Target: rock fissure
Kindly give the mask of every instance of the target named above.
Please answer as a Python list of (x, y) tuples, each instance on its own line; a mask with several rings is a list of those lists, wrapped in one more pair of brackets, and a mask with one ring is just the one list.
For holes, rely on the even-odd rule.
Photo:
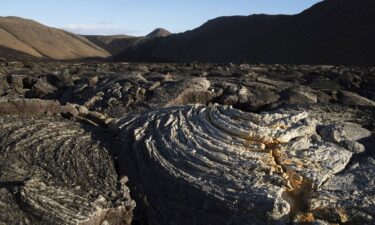
[(307, 201), (310, 195), (313, 190), (313, 184), (303, 177), (299, 175), (294, 171), (288, 170), (286, 166), (283, 162), (281, 155), (282, 153), (280, 149), (280, 143), (276, 142), (265, 143), (266, 150), (270, 151), (274, 163), (277, 169), (278, 174), (284, 179), (284, 190), (281, 196), (288, 203), (290, 207), (289, 216), (290, 221), (293, 221), (301, 223), (310, 223), (314, 221), (314, 215), (310, 212), (308, 212), (308, 206)]

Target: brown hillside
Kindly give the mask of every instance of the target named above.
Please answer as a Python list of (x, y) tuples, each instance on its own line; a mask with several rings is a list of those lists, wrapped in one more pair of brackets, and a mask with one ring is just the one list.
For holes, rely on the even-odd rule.
[(21, 52), (37, 57), (45, 57), (55, 59), (71, 59), (95, 57), (107, 57), (111, 55), (108, 52), (92, 43), (82, 36), (77, 35), (58, 29), (45, 26), (34, 21), (15, 17), (0, 17), (0, 45)]

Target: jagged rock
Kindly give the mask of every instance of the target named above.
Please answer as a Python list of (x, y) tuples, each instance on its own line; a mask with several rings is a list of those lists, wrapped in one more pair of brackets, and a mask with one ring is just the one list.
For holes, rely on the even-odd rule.
[(333, 223), (352, 224), (361, 224), (370, 225), (375, 223), (375, 189), (373, 188), (375, 184), (375, 160), (369, 157), (359, 163), (352, 164), (347, 170), (335, 176), (326, 182), (309, 201), (308, 207), (310, 211), (312, 211), (317, 218), (323, 218)]
[(176, 77), (171, 74), (167, 73), (168, 74), (152, 73), (148, 73), (150, 74), (146, 74), (146, 76), (144, 76), (148, 79), (146, 80), (153, 81), (157, 81), (161, 82), (172, 81), (176, 79)]
[(339, 75), (335, 80), (335, 81), (343, 87), (347, 88), (348, 89), (355, 89), (360, 88), (360, 84), (362, 81), (361, 77), (359, 75), (348, 72), (344, 72), (344, 73)]
[(47, 95), (52, 95), (56, 90), (57, 92), (57, 88), (50, 84), (41, 80), (38, 80), (33, 86), (32, 88), (34, 96), (37, 97), (43, 97)]
[(71, 86), (74, 85), (72, 77), (69, 70), (67, 69), (65, 69), (60, 75), (56, 76), (58, 80), (62, 82), (63, 84), (67, 86)]
[(256, 111), (263, 107), (272, 103), (278, 100), (279, 96), (272, 91), (267, 88), (266, 89), (252, 86), (248, 87), (243, 86), (239, 86), (235, 84), (229, 83), (225, 83), (220, 85), (225, 87), (219, 89), (223, 92), (215, 94), (220, 97), (218, 97), (213, 100), (213, 102), (218, 103), (224, 105), (231, 105), (242, 110), (247, 111)]
[(119, 165), (120, 172), (133, 171), (129, 175), (134, 189), (138, 191), (138, 205), (151, 225), (164, 224), (286, 224), (305, 209), (303, 203), (313, 190), (317, 189), (328, 179), (345, 168), (351, 157), (352, 153), (335, 144), (320, 140), (315, 132), (317, 122), (310, 119), (307, 113), (282, 114), (278, 113), (266, 113), (260, 114), (244, 113), (230, 107), (216, 106), (209, 108), (198, 105), (161, 109), (142, 114), (129, 114), (114, 124), (119, 129), (122, 152)]
[(153, 107), (166, 107), (176, 105), (182, 105), (190, 103), (206, 103), (214, 97), (214, 93), (207, 91), (210, 86), (210, 82), (205, 78), (193, 78), (191, 79), (185, 79), (177, 81), (166, 82), (162, 85), (158, 87), (153, 90), (153, 95), (149, 101)]
[(347, 91), (340, 91), (339, 94), (339, 102), (345, 105), (364, 106), (375, 106), (375, 102), (371, 100), (361, 96), (355, 93)]
[(341, 86), (335, 82), (330, 80), (329, 78), (317, 78), (312, 82), (308, 85), (313, 89), (318, 90), (340, 90), (341, 88)]
[(343, 147), (351, 151), (352, 152), (354, 153), (352, 154), (357, 154), (365, 152), (365, 147), (364, 145), (359, 143), (355, 141), (349, 140), (343, 140), (345, 141), (341, 141), (339, 144)]
[(95, 77), (90, 78), (88, 82), (88, 86), (91, 87), (95, 86), (98, 82), (99, 80), (98, 76), (93, 76)]
[(247, 111), (257, 111), (261, 109), (262, 108), (277, 102), (279, 99), (281, 97), (272, 91), (271, 91), (263, 90), (265, 91), (256, 90), (252, 90), (247, 102), (242, 105), (241, 109)]
[(237, 95), (225, 95), (221, 97), (219, 101), (219, 103), (220, 103), (224, 105), (233, 105), (237, 103), (238, 101), (239, 103), (239, 99)]
[(162, 82), (157, 81), (153, 83), (148, 89), (148, 91), (152, 91), (157, 88), (160, 87), (161, 83)]
[(17, 88), (23, 89), (23, 79), (26, 77), (23, 75), (12, 75), (8, 77), (9, 81), (9, 83), (13, 85), (16, 89)]
[(61, 112), (60, 108), (60, 104), (56, 101), (52, 100), (28, 99), (0, 99), (0, 115), (25, 115), (23, 116), (32, 115), (39, 115), (52, 114), (56, 114)]
[(56, 115), (59, 114), (72, 116), (83, 120), (97, 126), (100, 125), (106, 125), (105, 121), (110, 118), (103, 114), (98, 112), (88, 110), (85, 106), (82, 106), (73, 104), (69, 104), (61, 106), (58, 101), (51, 100), (29, 99), (0, 99), (0, 115), (16, 115), (25, 117), (30, 116)]
[[(0, 224), (55, 224), (38, 215), (44, 214), (44, 208), (31, 202), (47, 198), (49, 203), (56, 202), (57, 208), (47, 206), (53, 211), (63, 205), (71, 215), (71, 221), (89, 214), (75, 215), (69, 200), (75, 199), (83, 205), (82, 212), (92, 212), (87, 202), (93, 207), (101, 204), (103, 197), (86, 195), (92, 188), (96, 194), (101, 176), (84, 178), (81, 182), (91, 184), (84, 187), (70, 185), (72, 179), (65, 174), (66, 168), (78, 168), (77, 177), (84, 177), (92, 172), (79, 170), (87, 162), (76, 154), (95, 155), (97, 150), (79, 139), (87, 135), (105, 149), (117, 166), (121, 175), (129, 175), (132, 193), (140, 205), (137, 218), (141, 224), (172, 224), (238, 224), (286, 224), (336, 224), (346, 217), (349, 225), (375, 224), (370, 218), (375, 216), (372, 210), (372, 165), (366, 157), (374, 157), (375, 112), (369, 101), (375, 101), (375, 67), (312, 66), (304, 65), (219, 65), (191, 63), (187, 64), (151, 64), (68, 62), (8, 62), (0, 65), (0, 112), (13, 114), (14, 126), (8, 122), (0, 124), (0, 162), (4, 163), (12, 156), (8, 164), (0, 164), (0, 177), (7, 175), (7, 180), (0, 180)], [(274, 109), (286, 116), (285, 121), (293, 127), (312, 128), (309, 132), (295, 132), (297, 136), (286, 143), (266, 143), (262, 140), (249, 140), (227, 133), (235, 128), (256, 124), (250, 130), (262, 127), (257, 119), (267, 121), (275, 115)], [(120, 131), (120, 137), (125, 134), (130, 135), (117, 146), (124, 150), (119, 153), (115, 147), (103, 147), (107, 142), (116, 143), (116, 139), (105, 130), (93, 131), (93, 127), (116, 128), (114, 117), (125, 116), (129, 119), (133, 116), (141, 130), (167, 139), (158, 142), (158, 147), (166, 143), (176, 144), (167, 147), (177, 156), (163, 158), (165, 147), (149, 153), (144, 145), (152, 143), (145, 139), (136, 140), (130, 124)], [(259, 112), (260, 116), (243, 119), (234, 119), (230, 116), (225, 117), (225, 122), (216, 119), (209, 121), (211, 113), (220, 107), (193, 109), (191, 115), (187, 115), (184, 106), (168, 109), (159, 109), (168, 106), (199, 102), (211, 105), (223, 101), (237, 109)], [(315, 135), (315, 128), (321, 129), (328, 126), (340, 126), (345, 122), (357, 123), (368, 130), (363, 138), (357, 137), (363, 131), (355, 129), (342, 137), (342, 131), (336, 131), (338, 139)], [(31, 95), (33, 86), (37, 81), (58, 88), (43, 97), (61, 102), (22, 99), (41, 96)], [(95, 224), (98, 219), (104, 225), (116, 222), (101, 218), (100, 212), (108, 214), (122, 213), (122, 207), (114, 211), (100, 210), (92, 220), (85, 220), (86, 224)], [(300, 91), (297, 104), (281, 104), (282, 95), (292, 90)], [(347, 196), (351, 193), (340, 188), (340, 182), (346, 179), (347, 186), (356, 187), (351, 198)], [(101, 208), (120, 206), (111, 197), (101, 194), (109, 205)], [(48, 121), (36, 129), (30, 130), (31, 120)], [(218, 132), (195, 130), (199, 124), (213, 125), (210, 129)], [(324, 213), (308, 205), (316, 199), (317, 205), (322, 204)], [(302, 101), (305, 88), (309, 97), (316, 95), (319, 101), (315, 104), (315, 97)], [(61, 144), (63, 151), (56, 151), (48, 146)], [(322, 188), (327, 184), (337, 182), (335, 189)], [(62, 121), (69, 125), (61, 125), (61, 114), (72, 121)], [(182, 174), (170, 174), (170, 169), (187, 172)], [(234, 126), (216, 127), (212, 124), (227, 125), (231, 120)], [(346, 99), (341, 94), (348, 90), (352, 96)], [(98, 157), (88, 164), (88, 169), (98, 162)], [(117, 193), (121, 192), (116, 182), (112, 190)], [(268, 130), (284, 130), (267, 124)], [(24, 154), (14, 150), (16, 145), (22, 147)], [(64, 138), (54, 134), (55, 125)], [(86, 134), (76, 133), (76, 129), (83, 129)], [(346, 160), (351, 154), (355, 154), (347, 165)], [(28, 160), (33, 154), (39, 161)], [(308, 116), (299, 116), (300, 112), (308, 112)], [(183, 132), (191, 135), (181, 139)], [(185, 154), (190, 148), (195, 154)], [(346, 169), (336, 173), (344, 164)], [(146, 117), (150, 122), (149, 126), (144, 123)], [(357, 106), (362, 101), (368, 106)], [(195, 115), (204, 115), (199, 121)], [(164, 165), (177, 165), (173, 169)], [(290, 132), (292, 128), (286, 127), (285, 132)], [(106, 155), (103, 159), (104, 163), (109, 160)], [(227, 108), (224, 112), (236, 112)], [(36, 137), (28, 143), (30, 136)], [(193, 77), (207, 77), (192, 80)], [(27, 199), (20, 194), (27, 193)], [(145, 116), (133, 114), (140, 112)], [(358, 171), (354, 172), (356, 164)]]
[(108, 147), (110, 146), (108, 141), (98, 140), (94, 130), (90, 130), (72, 122), (52, 117), (38, 118), (11, 116), (1, 116), (0, 121), (0, 211), (0, 224), (75, 224), (84, 225), (117, 224), (130, 225), (132, 220), (132, 211), (135, 206), (129, 195), (129, 190), (125, 184), (127, 180), (125, 177), (121, 179), (117, 176)]
[(278, 88), (280, 90), (284, 90), (289, 88), (293, 86), (293, 84), (289, 82), (287, 82), (276, 80), (272, 80), (266, 77), (262, 76), (257, 78), (257, 81), (266, 84), (271, 85)]
[(317, 94), (316, 94), (318, 102), (320, 103), (327, 104), (331, 102), (332, 101), (332, 97), (326, 93), (322, 91), (317, 91)]
[(241, 87), (238, 89), (236, 94), (237, 94), (239, 102), (242, 103), (246, 102), (248, 99), (250, 95), (250, 94), (249, 90), (245, 87), (241, 86), (243, 87)]
[(317, 96), (312, 89), (311, 89), (307, 87), (296, 87), (298, 88), (293, 88), (289, 89), (282, 93), (283, 98), (281, 100), (288, 104), (314, 104), (318, 102)]
[(355, 154), (363, 153), (367, 149), (364, 145), (358, 142), (371, 136), (371, 132), (363, 128), (358, 124), (348, 122), (344, 123), (325, 126), (319, 130), (319, 134), (326, 140), (340, 144), (343, 147), (349, 150)]
[(2, 79), (0, 76), (0, 96), (2, 96), (5, 92), (6, 94), (6, 92), (10, 87), (10, 86), (7, 81), (6, 79)]
[(348, 122), (344, 123), (324, 126), (324, 127), (320, 129), (319, 134), (325, 139), (334, 142), (338, 143), (345, 140), (356, 141), (366, 138), (370, 136), (371, 136), (371, 132), (357, 124)]

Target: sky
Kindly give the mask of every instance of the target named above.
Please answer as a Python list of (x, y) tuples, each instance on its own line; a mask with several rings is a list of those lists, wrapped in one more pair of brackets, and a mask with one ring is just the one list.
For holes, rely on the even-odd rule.
[(144, 35), (159, 27), (164, 28), (174, 33), (178, 33), (193, 29), (203, 24), (208, 20), (221, 16), (261, 14), (296, 14), (312, 6), (321, 0), (158, 0), (58, 0), (54, 1), (50, 0), (0, 0), (0, 16), (17, 16), (35, 20), (45, 25), (65, 29), (78, 34), (100, 34), (104, 35), (123, 34), (138, 36)]

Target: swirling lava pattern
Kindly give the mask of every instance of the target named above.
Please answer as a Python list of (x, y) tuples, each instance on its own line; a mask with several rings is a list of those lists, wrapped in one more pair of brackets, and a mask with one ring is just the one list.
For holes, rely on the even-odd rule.
[(119, 129), (123, 152), (119, 164), (120, 170), (129, 172), (131, 185), (140, 195), (136, 197), (139, 210), (147, 216), (149, 224), (283, 224), (289, 222), (297, 211), (302, 211), (303, 203), (300, 202), (305, 194), (301, 189), (312, 190), (317, 189), (327, 179), (343, 169), (352, 156), (350, 152), (334, 144), (323, 141), (316, 133), (317, 121), (310, 119), (306, 112), (292, 114), (270, 113), (257, 114), (241, 112), (230, 107), (216, 105), (211, 107), (199, 105), (187, 105), (152, 111), (144, 114), (130, 114), (118, 120), (115, 126)]
[[(0, 122), (0, 224), (77, 224), (81, 225), (118, 224), (131, 224), (132, 211), (135, 206), (129, 195), (129, 191), (125, 184), (125, 178), (119, 182), (107, 145), (96, 137), (95, 130), (70, 121), (55, 117), (36, 117), (2, 116)], [(13, 215), (10, 219), (5, 215)], [(106, 140), (104, 135), (101, 140)], [(123, 223), (115, 223), (119, 221)]]

